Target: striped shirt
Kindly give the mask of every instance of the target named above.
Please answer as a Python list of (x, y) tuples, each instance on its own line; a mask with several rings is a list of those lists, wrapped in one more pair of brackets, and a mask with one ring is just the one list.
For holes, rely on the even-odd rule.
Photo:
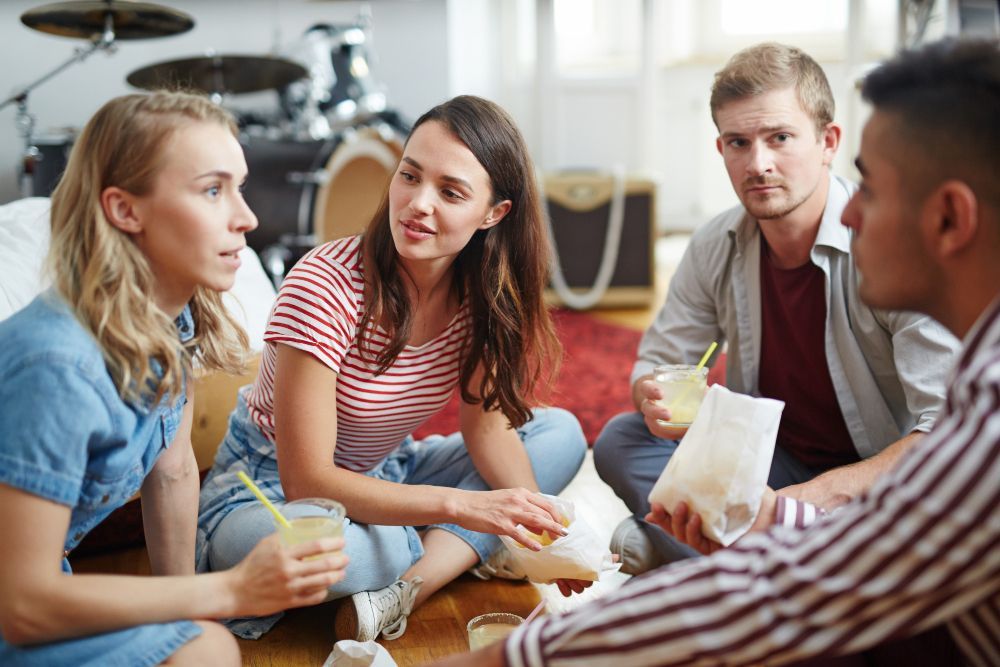
[(522, 626), (509, 638), (504, 651), (509, 667), (532, 665), (713, 665), (780, 664), (813, 657), (849, 654), (945, 624), (970, 666), (1000, 665), (1000, 298), (970, 332), (942, 413), (932, 431), (862, 498), (816, 519), (809, 531), (778, 524), (764, 534), (749, 534), (735, 546), (707, 557), (659, 569), (574, 612)]
[(385, 374), (377, 375), (373, 358), (389, 341), (382, 327), (371, 325), (366, 333), (372, 352), (359, 352), (357, 326), (364, 309), (364, 273), (359, 235), (327, 243), (310, 251), (288, 274), (280, 288), (265, 334), (260, 370), (246, 401), (251, 419), (274, 444), (273, 390), (277, 343), (306, 351), (338, 375), (335, 402), (337, 420), (334, 462), (341, 467), (362, 473), (375, 467), (410, 434), (447, 403), (458, 382), (462, 349), (470, 330), (468, 306), (464, 305), (439, 336), (418, 347), (406, 346)]

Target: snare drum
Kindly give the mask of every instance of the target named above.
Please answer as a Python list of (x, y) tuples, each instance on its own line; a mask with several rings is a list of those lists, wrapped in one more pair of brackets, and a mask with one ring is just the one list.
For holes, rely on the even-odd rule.
[(322, 141), (295, 141), (257, 137), (246, 137), (244, 147), (249, 173), (244, 195), (248, 204), (258, 218), (259, 227), (247, 235), (247, 244), (259, 252), (272, 245), (296, 246), (309, 245), (360, 233), (377, 211), (389, 181), (402, 155), (402, 140), (396, 132), (385, 127), (362, 127), (345, 130), (333, 138)]

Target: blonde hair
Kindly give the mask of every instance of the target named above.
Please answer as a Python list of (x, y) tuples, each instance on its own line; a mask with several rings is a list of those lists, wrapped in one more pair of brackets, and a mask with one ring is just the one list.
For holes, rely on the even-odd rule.
[(778, 90), (794, 88), (800, 105), (814, 121), (818, 134), (828, 124), (833, 121), (835, 104), (828, 80), (823, 70), (808, 54), (797, 48), (777, 43), (769, 42), (753, 46), (736, 53), (715, 76), (710, 99), (710, 107), (713, 120), (718, 127), (717, 113), (722, 107), (731, 102)]
[(230, 114), (201, 96), (180, 92), (124, 95), (108, 102), (91, 118), (75, 143), (66, 170), (52, 196), (51, 220), (52, 236), (47, 265), (53, 275), (55, 288), (100, 346), (109, 371), (123, 399), (134, 403), (146, 400), (154, 389), (156, 401), (166, 394), (176, 397), (181, 394), (195, 362), (206, 369), (237, 373), (243, 369), (248, 341), (246, 334), (227, 311), (219, 293), (199, 286), (189, 304), (197, 333), (188, 343), (179, 343), (177, 330), (171, 318), (152, 301), (155, 279), (146, 258), (129, 235), (116, 228), (106, 219), (100, 199), (102, 191), (113, 185), (140, 197), (150, 192), (161, 167), (163, 148), (172, 134), (189, 123), (215, 122), (237, 134), (236, 126)]

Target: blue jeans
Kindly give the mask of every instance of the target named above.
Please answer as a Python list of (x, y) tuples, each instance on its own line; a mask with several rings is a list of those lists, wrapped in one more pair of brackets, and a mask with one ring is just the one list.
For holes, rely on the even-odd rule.
[(7, 667), (150, 667), (161, 664), (187, 643), (202, 634), (201, 628), (191, 621), (177, 621), (167, 623), (147, 624), (99, 634), (41, 644), (27, 645), (15, 647), (0, 641), (0, 665)]
[[(424, 554), (417, 527), (376, 525), (347, 521), (345, 525), (345, 552), (351, 558), (345, 578), (330, 588), (329, 600), (344, 597), (360, 591), (378, 590), (392, 583)], [(459, 432), (448, 436), (435, 436), (419, 441), (410, 438), (367, 475), (392, 482), (414, 485), (424, 484), (468, 490), (485, 490), (489, 488), (475, 469)], [(532, 419), (517, 430), (530, 460), (535, 478), (542, 492), (555, 495), (568, 485), (581, 466), (586, 450), (586, 441), (578, 421), (571, 413), (559, 408), (534, 409)], [(216, 523), (204, 546), (208, 570), (221, 570), (233, 566), (245, 557), (260, 540), (276, 530), (271, 515), (258, 501), (241, 502)], [(429, 526), (449, 531), (461, 538), (484, 560), (501, 544), (497, 536), (469, 531), (453, 523)], [(272, 624), (273, 619), (260, 632), (261, 624), (229, 625), (240, 636), (258, 636)], [(235, 433), (250, 438), (264, 436), (254, 428), (243, 430), (232, 426), (223, 447), (234, 445), (230, 441)], [(280, 498), (274, 503), (281, 509), (285, 505)]]
[[(659, 528), (645, 522), (644, 517), (649, 511), (648, 495), (678, 446), (678, 441), (659, 438), (650, 433), (640, 412), (618, 414), (606, 424), (594, 444), (594, 462), (598, 474), (624, 502), (645, 531), (664, 563), (668, 563), (700, 555), (697, 551), (679, 542)], [(782, 449), (776, 446), (767, 485), (777, 489), (808, 481), (824, 471), (804, 465)]]

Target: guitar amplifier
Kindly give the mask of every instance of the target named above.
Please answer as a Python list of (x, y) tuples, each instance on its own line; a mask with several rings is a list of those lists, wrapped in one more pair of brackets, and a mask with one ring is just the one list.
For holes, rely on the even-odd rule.
[[(546, 293), (546, 300), (552, 305), (566, 305), (580, 309), (591, 307), (648, 307), (655, 297), (655, 183), (647, 179), (621, 176), (622, 182), (617, 182), (614, 175), (595, 172), (559, 172), (544, 176), (544, 190), (553, 244), (558, 258), (558, 268), (554, 266), (552, 283)], [(605, 272), (614, 267), (604, 290), (597, 284), (602, 262), (608, 262)], [(623, 205), (618, 212), (620, 223), (616, 223), (613, 202), (616, 196), (622, 197)], [(604, 251), (610, 245), (609, 252), (618, 244), (613, 257)]]

